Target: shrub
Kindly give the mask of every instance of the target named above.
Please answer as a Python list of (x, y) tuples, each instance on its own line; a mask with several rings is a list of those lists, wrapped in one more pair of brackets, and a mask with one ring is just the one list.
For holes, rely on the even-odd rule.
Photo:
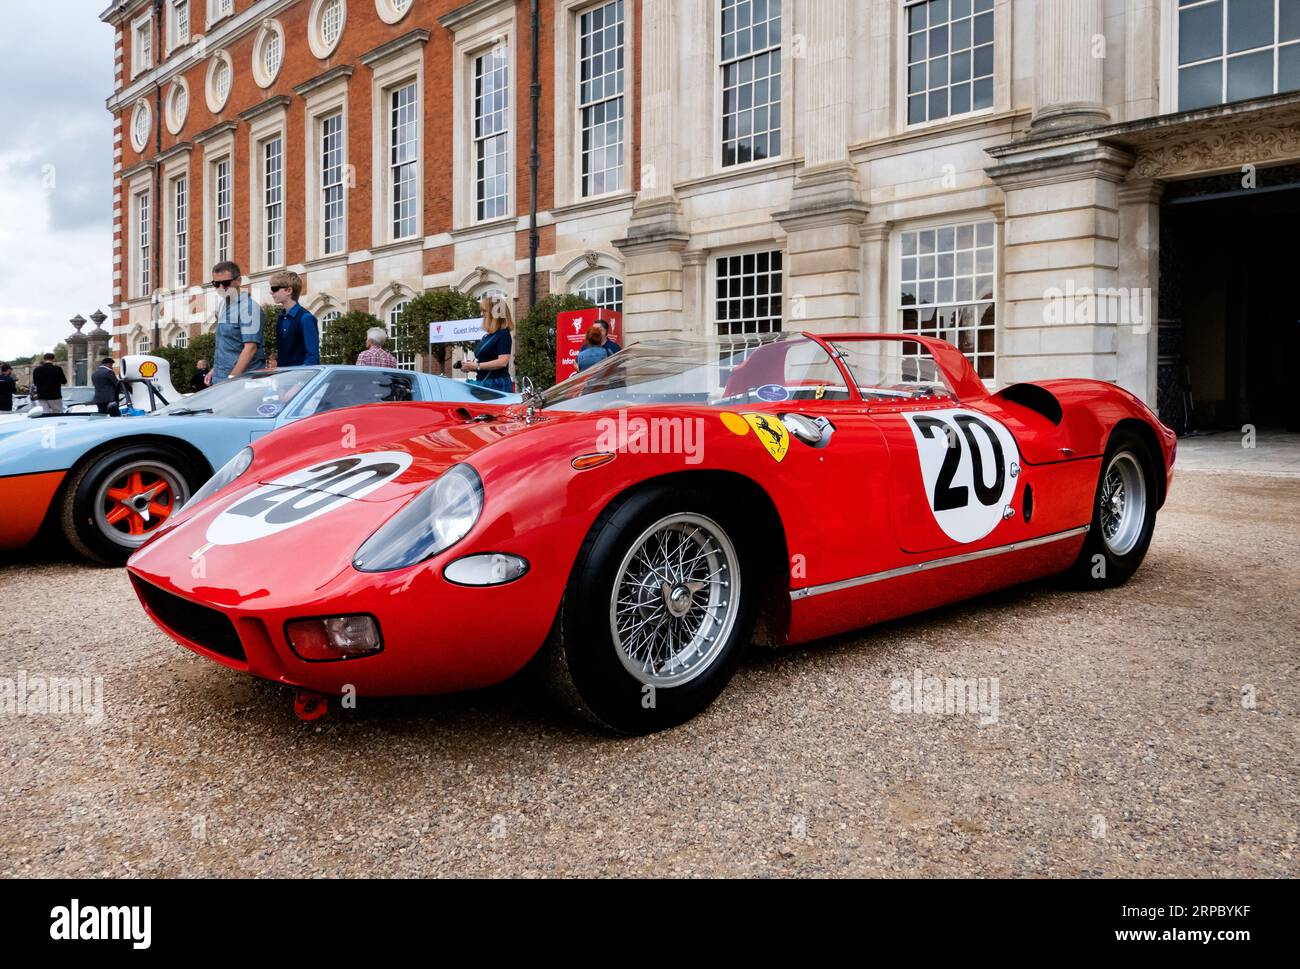
[[(423, 293), (411, 299), (397, 319), (392, 349), (393, 353), (429, 354), (428, 329), (429, 323), (475, 318), (480, 316), (479, 304), (475, 298), (454, 289), (441, 289)], [(432, 352), (439, 373), (445, 372), (447, 349), (456, 346), (473, 347), (473, 343), (453, 344), (433, 344)]]
[(516, 376), (521, 386), (525, 377), (531, 378), (535, 390), (541, 391), (555, 384), (556, 330), (556, 317), (560, 313), (594, 308), (595, 304), (584, 297), (574, 294), (554, 294), (539, 301), (517, 325), (514, 342)]
[(325, 328), (321, 338), (321, 360), (323, 364), (355, 364), (358, 355), (365, 349), (367, 332), (370, 328), (383, 325), (379, 319), (370, 313), (362, 311), (352, 311), (344, 314), (332, 322)]
[(264, 317), (263, 340), (263, 346), (266, 363), (268, 367), (277, 354), (277, 324), (284, 310), (277, 304), (271, 303), (262, 305)]

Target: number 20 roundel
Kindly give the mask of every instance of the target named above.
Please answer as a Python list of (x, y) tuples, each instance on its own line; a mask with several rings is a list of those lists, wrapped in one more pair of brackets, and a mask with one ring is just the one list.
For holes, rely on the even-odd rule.
[(987, 415), (963, 409), (909, 413), (905, 415), (914, 435), (927, 499), (940, 529), (953, 541), (963, 544), (979, 541), (994, 530), (1015, 493), (1019, 454), (1015, 439), (1002, 423)]
[(413, 461), (409, 453), (392, 451), (357, 454), (325, 460), (283, 476), (258, 488), (221, 512), (210, 524), (206, 533), (207, 542), (217, 545), (235, 545), (270, 536), (333, 511), (376, 490), (405, 471)]

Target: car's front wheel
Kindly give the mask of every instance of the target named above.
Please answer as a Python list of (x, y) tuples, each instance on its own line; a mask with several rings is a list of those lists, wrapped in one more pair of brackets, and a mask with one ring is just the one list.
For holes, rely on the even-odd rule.
[(755, 612), (754, 578), (746, 575), (743, 533), (733, 515), (712, 495), (680, 487), (656, 486), (637, 493), (601, 514), (579, 552), (549, 644), (546, 665), (552, 690), (571, 709), (604, 727), (629, 734), (644, 734), (682, 723), (705, 709), (725, 687), (752, 632)]
[(72, 475), (64, 492), (61, 519), (63, 531), (70, 544), (85, 557), (107, 564), (121, 564), (179, 509), (202, 480), (193, 463), (171, 448), (153, 445), (132, 445), (108, 452), (89, 462)]
[(1094, 500), (1092, 521), (1086, 541), (1073, 570), (1073, 578), (1086, 587), (1105, 588), (1121, 585), (1135, 573), (1145, 556), (1153, 536), (1158, 501), (1154, 459), (1146, 443), (1134, 433), (1121, 429), (1113, 434), (1104, 457)]

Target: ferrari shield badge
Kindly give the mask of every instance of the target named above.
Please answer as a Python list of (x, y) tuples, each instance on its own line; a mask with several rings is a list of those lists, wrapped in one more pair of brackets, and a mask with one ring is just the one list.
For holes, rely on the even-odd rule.
[(773, 415), (763, 414), (743, 414), (744, 420), (754, 431), (760, 441), (776, 462), (781, 463), (789, 450), (789, 433), (783, 423)]

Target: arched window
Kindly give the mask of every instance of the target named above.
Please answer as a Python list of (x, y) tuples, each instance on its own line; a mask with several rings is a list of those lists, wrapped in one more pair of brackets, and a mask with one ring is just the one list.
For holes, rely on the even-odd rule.
[(187, 332), (182, 328), (175, 333), (172, 340), (172, 345), (174, 348), (183, 349), (188, 346), (188, 339)]
[(576, 289), (576, 293), (587, 298), (599, 308), (623, 313), (624, 284), (622, 279), (610, 273), (597, 273), (586, 278)]

